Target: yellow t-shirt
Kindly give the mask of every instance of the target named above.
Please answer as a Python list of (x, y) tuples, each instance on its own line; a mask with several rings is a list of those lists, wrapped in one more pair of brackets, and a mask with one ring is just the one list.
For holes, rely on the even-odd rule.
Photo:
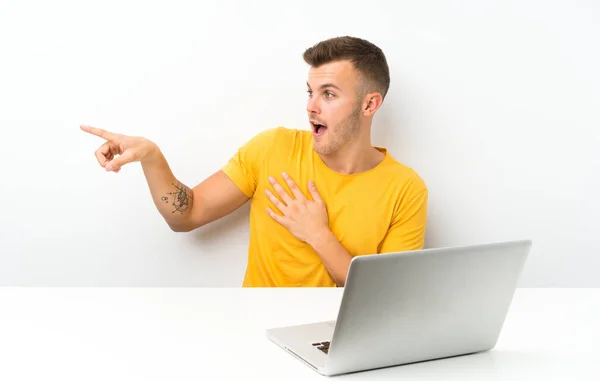
[(271, 175), (292, 195), (281, 174), (286, 171), (309, 199), (308, 180), (314, 180), (319, 193), (326, 204), (331, 230), (343, 246), (352, 256), (423, 249), (427, 215), (427, 186), (415, 171), (393, 159), (385, 148), (376, 147), (386, 155), (382, 162), (372, 169), (358, 174), (341, 174), (329, 168), (314, 150), (311, 131), (299, 130), (277, 127), (259, 133), (242, 146), (222, 169), (250, 199), (250, 237), (248, 251), (248, 263), (243, 283), (243, 287), (261, 287), (280, 286), (295, 287), (336, 286), (314, 249), (296, 238), (284, 227), (270, 217), (266, 210), (267, 206), (281, 214), (264, 193), (266, 189), (274, 190), (267, 178)]

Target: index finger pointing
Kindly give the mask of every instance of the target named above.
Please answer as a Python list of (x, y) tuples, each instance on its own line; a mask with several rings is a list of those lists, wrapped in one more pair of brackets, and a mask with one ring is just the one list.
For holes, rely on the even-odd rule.
[(110, 132), (106, 131), (102, 129), (86, 125), (80, 125), (80, 128), (84, 131), (100, 137), (107, 140), (111, 140), (114, 136), (115, 135)]

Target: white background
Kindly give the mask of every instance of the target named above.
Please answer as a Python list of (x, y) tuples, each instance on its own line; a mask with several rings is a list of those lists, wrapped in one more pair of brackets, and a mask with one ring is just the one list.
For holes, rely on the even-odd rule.
[(385, 51), (391, 70), (391, 91), (374, 119), (373, 144), (387, 147), (394, 157), (418, 171), (431, 189), (427, 248), (527, 238), (535, 242), (520, 283), (521, 287), (598, 287), (600, 194), (600, 3), (593, 1), (301, 1), (290, 3), (280, 1), (54, 2), (1, 0), (0, 7), (0, 285), (77, 286), (240, 286), (245, 268), (248, 237), (247, 205), (220, 221), (190, 233), (173, 233), (155, 209), (139, 164), (127, 166), (118, 174), (106, 173), (97, 163), (93, 152), (104, 141), (79, 130), (79, 124), (89, 124), (117, 132), (147, 137), (159, 144), (177, 178), (192, 187), (225, 164), (238, 147), (259, 131), (281, 125), (294, 128), (308, 128), (305, 109), (308, 66), (302, 61), (302, 51), (322, 39), (348, 34), (372, 41)]

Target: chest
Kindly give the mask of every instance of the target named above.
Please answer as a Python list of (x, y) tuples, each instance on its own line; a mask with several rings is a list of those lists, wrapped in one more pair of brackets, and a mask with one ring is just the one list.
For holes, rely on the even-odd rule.
[(378, 187), (367, 178), (356, 177), (338, 178), (332, 178), (325, 174), (303, 168), (292, 170), (288, 168), (274, 168), (257, 179), (257, 189), (252, 201), (252, 211), (255, 221), (261, 220), (261, 225), (273, 235), (273, 244), (281, 243), (289, 246), (296, 239), (286, 229), (267, 215), (265, 211), (267, 207), (274, 207), (264, 191), (268, 189), (274, 191), (273, 187), (268, 180), (268, 176), (273, 176), (291, 197), (292, 193), (280, 172), (286, 171), (294, 181), (302, 193), (307, 199), (312, 200), (308, 185), (309, 180), (315, 181), (320, 196), (324, 201), (329, 222), (329, 227), (340, 242), (352, 255), (372, 254), (377, 252), (378, 246), (385, 236), (390, 225), (393, 216), (394, 196), (384, 188)]

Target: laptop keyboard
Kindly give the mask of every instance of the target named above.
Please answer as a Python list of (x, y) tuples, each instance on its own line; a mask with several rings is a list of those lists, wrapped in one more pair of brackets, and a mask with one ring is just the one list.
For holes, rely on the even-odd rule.
[(330, 341), (326, 341), (322, 342), (318, 342), (312, 343), (312, 345), (323, 352), (323, 353), (328, 354), (329, 347), (330, 345)]

